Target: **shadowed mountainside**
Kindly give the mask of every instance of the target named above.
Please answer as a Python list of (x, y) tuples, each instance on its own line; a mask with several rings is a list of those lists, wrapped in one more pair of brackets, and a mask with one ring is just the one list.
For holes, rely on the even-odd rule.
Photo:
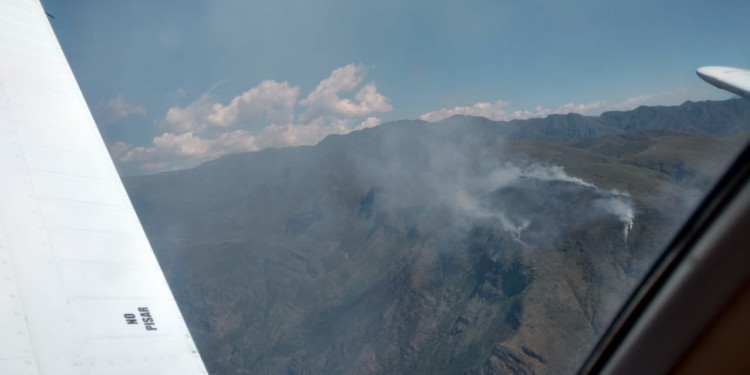
[(124, 179), (124, 182), (211, 374), (299, 374), (570, 373), (580, 363), (621, 302), (700, 196), (709, 188), (724, 165), (744, 144), (750, 119), (750, 105), (737, 100), (685, 104), (677, 107), (643, 107), (627, 112), (608, 112), (599, 117), (564, 115), (508, 123), (458, 115), (435, 125), (419, 121), (399, 121), (343, 136), (329, 136), (317, 146), (267, 150), (225, 156), (192, 169)]

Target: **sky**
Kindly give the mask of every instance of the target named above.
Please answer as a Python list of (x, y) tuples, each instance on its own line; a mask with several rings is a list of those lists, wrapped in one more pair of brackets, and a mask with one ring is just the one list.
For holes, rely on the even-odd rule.
[(421, 1), (385, 0), (163, 1), (42, 0), (54, 29), (121, 175), (143, 174), (190, 167), (228, 153), (260, 150), (264, 148), (315, 144), (328, 134), (342, 134), (400, 119), (419, 119), (435, 122), (456, 114), (483, 116), (497, 121), (573, 112), (594, 116), (609, 110), (626, 110), (642, 105), (676, 105), (688, 100), (719, 100), (732, 97), (704, 83), (694, 74), (697, 67), (707, 65), (750, 67), (750, 31), (746, 15), (750, 13), (750, 2), (745, 0), (619, 1), (584, 0), (574, 1), (509, 0)]

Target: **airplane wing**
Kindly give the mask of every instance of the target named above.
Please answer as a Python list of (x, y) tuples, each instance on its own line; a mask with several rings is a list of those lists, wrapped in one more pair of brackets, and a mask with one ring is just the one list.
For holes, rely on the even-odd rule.
[(0, 374), (60, 375), (87, 374), (207, 374), (206, 370), (73, 75), (39, 0), (0, 0)]
[(697, 75), (705, 81), (717, 87), (728, 91), (743, 97), (750, 99), (750, 70), (729, 67), (715, 66), (705, 66), (697, 69)]

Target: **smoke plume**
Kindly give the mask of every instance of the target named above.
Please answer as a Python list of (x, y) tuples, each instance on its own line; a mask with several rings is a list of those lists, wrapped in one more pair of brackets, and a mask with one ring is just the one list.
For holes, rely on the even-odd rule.
[(593, 183), (567, 173), (562, 166), (537, 161), (505, 150), (502, 146), (491, 149), (476, 146), (485, 140), (472, 139), (470, 135), (443, 134), (438, 130), (423, 137), (413, 137), (408, 127), (393, 128), (376, 146), (363, 145), (360, 156), (352, 162), (366, 186), (377, 186), (387, 193), (392, 207), (430, 207), (445, 210), (453, 217), (452, 227), (444, 230), (466, 230), (478, 225), (494, 227), (505, 233), (516, 242), (525, 246), (536, 244), (552, 244), (570, 228), (570, 224), (611, 214), (623, 224), (623, 235), (626, 240), (633, 227), (635, 216), (631, 198), (627, 193), (601, 189)]
[(607, 212), (618, 217), (618, 218), (623, 224), (623, 238), (627, 241), (628, 236), (633, 227), (635, 218), (635, 213), (632, 204), (632, 200), (630, 196), (627, 192), (622, 192), (615, 190), (610, 191), (608, 196), (597, 201), (597, 204)]

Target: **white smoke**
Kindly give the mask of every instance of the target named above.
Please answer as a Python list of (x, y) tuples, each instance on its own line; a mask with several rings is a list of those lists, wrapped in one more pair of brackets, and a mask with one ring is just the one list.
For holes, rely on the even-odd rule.
[(580, 178), (568, 175), (562, 167), (558, 166), (539, 163), (534, 163), (524, 167), (509, 163), (507, 163), (489, 173), (485, 186), (491, 191), (505, 187), (515, 182), (521, 178), (525, 178), (543, 181), (558, 181), (571, 183), (589, 188), (598, 189), (595, 185)]
[(473, 217), (475, 219), (496, 221), (499, 222), (501, 229), (510, 235), (517, 242), (525, 246), (527, 245), (521, 238), (523, 231), (528, 228), (531, 222), (524, 218), (519, 218), (515, 219), (508, 217), (503, 211), (494, 212), (480, 206), (478, 200), (470, 195), (463, 189), (458, 189), (455, 196), (455, 201), (456, 205), (465, 215)]
[[(543, 224), (547, 219), (536, 212), (525, 212), (516, 202), (503, 201), (514, 195), (495, 194), (504, 189), (514, 187), (525, 188), (527, 182), (539, 181), (543, 184), (532, 184), (534, 190), (544, 194), (544, 187), (550, 182), (561, 182), (577, 186), (586, 191), (591, 191), (586, 196), (593, 197), (593, 201), (588, 201), (587, 207), (574, 207), (574, 202), (555, 202), (559, 207), (552, 210), (563, 209), (569, 203), (569, 213), (593, 216), (604, 214), (617, 216), (624, 226), (623, 233), (626, 239), (633, 227), (634, 213), (630, 197), (625, 193), (600, 189), (595, 184), (567, 173), (563, 167), (542, 162), (511, 161), (503, 157), (490, 157), (479, 150), (469, 148), (446, 146), (443, 139), (423, 138), (410, 145), (413, 154), (396, 155), (384, 154), (374, 163), (368, 157), (356, 161), (357, 169), (378, 185), (389, 191), (400, 192), (393, 195), (394, 204), (426, 204), (446, 208), (458, 220), (457, 225), (474, 225), (479, 222), (498, 228), (516, 242), (525, 246), (534, 242), (550, 242), (567, 224), (562, 223), (558, 226), (553, 223)], [(402, 138), (394, 136), (383, 141), (388, 148), (403, 142)], [(550, 192), (557, 198), (560, 190), (550, 186)], [(529, 238), (531, 232), (544, 238)], [(515, 191), (519, 196), (524, 196), (524, 191)], [(558, 196), (564, 201), (566, 196)]]
[(559, 181), (573, 183), (581, 186), (598, 189), (594, 184), (587, 182), (582, 179), (568, 175), (562, 167), (553, 165), (536, 164), (531, 165), (524, 170), (522, 172), (521, 176), (536, 179), (542, 181)]
[(559, 181), (573, 183), (585, 187), (590, 188), (608, 196), (598, 202), (605, 211), (618, 217), (623, 224), (623, 236), (625, 241), (627, 241), (628, 236), (633, 227), (635, 218), (635, 213), (632, 204), (632, 200), (629, 193), (619, 191), (615, 189), (606, 192), (599, 188), (595, 185), (580, 178), (568, 175), (562, 167), (553, 165), (540, 164), (536, 163), (522, 170), (521, 176), (536, 179), (543, 181)]
[(633, 227), (635, 218), (635, 214), (630, 196), (627, 192), (621, 192), (616, 190), (612, 190), (609, 196), (598, 201), (598, 205), (603, 208), (606, 212), (617, 216), (623, 224), (623, 237), (626, 242), (629, 234)]
[(500, 211), (492, 211), (480, 205), (476, 196), (481, 196), (508, 186), (522, 178), (530, 179), (548, 182), (555, 181), (570, 183), (594, 190), (603, 197), (595, 202), (607, 214), (615, 215), (623, 224), (623, 236), (626, 241), (634, 225), (635, 215), (630, 194), (616, 190), (607, 191), (599, 188), (594, 184), (577, 177), (571, 176), (560, 166), (538, 163), (523, 166), (507, 163), (500, 166), (487, 175), (486, 179), (477, 185), (483, 187), (474, 193), (478, 195), (471, 195), (463, 188), (458, 188), (452, 203), (467, 215), (480, 219), (488, 219), (497, 220), (502, 230), (511, 235), (514, 240), (526, 246), (521, 234), (532, 224), (529, 219), (522, 217), (511, 217), (508, 213)]
[(524, 218), (513, 220), (509, 218), (502, 212), (496, 214), (501, 224), (502, 228), (505, 232), (509, 233), (514, 240), (525, 246), (527, 245), (521, 238), (522, 233), (530, 226), (531, 222)]

